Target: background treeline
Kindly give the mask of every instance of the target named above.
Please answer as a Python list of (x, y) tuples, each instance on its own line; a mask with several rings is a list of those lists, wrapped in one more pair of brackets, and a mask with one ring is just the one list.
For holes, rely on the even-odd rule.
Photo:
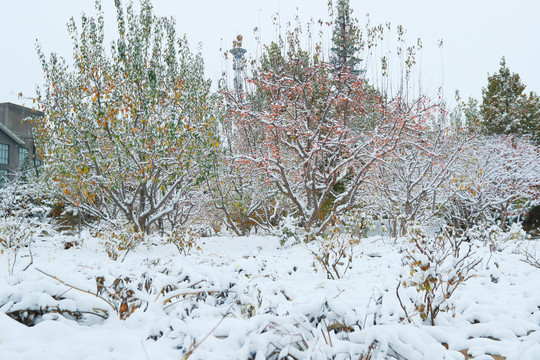
[[(449, 226), (459, 231), (495, 225), (504, 231), (512, 222), (522, 222), (536, 208), (540, 191), (540, 98), (533, 92), (527, 94), (518, 74), (511, 73), (503, 57), (499, 71), (489, 76), (482, 100), (457, 98), (457, 105), (450, 110), (441, 99), (431, 99), (413, 89), (416, 52), (422, 49), (421, 41), (408, 45), (402, 27), (397, 27), (395, 56), (373, 57), (385, 37), (394, 36), (390, 25), (362, 27), (352, 15), (347, 1), (338, 1), (333, 15), (331, 52), (325, 54), (310, 25), (292, 24), (277, 41), (266, 45), (260, 58), (235, 61), (243, 76), (231, 87), (226, 75), (215, 91), (204, 75), (203, 58), (190, 50), (187, 40), (176, 35), (174, 19), (153, 16), (151, 1), (142, 0), (139, 11), (116, 2), (118, 34), (109, 47), (104, 40), (104, 17), (98, 0), (96, 6), (97, 16), (69, 22), (68, 30), (73, 42), (72, 61), (38, 50), (46, 80), (34, 99), (45, 116), (35, 121), (36, 142), (44, 162), (41, 182), (49, 183), (55, 201), (67, 206), (84, 221), (101, 226), (129, 224), (137, 233), (170, 232), (189, 226), (207, 234), (228, 230), (242, 236), (258, 230), (310, 240), (327, 234), (338, 223), (376, 222), (392, 236), (406, 235), (413, 224), (438, 227)], [(382, 81), (371, 82), (364, 69), (377, 60)], [(310, 48), (304, 48), (303, 35), (309, 38)], [(233, 47), (242, 47), (240, 36)]]

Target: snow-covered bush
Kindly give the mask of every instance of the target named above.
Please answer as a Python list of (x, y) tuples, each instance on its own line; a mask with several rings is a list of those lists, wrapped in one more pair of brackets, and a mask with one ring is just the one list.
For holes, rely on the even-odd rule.
[(175, 224), (184, 223), (196, 207), (195, 203), (206, 173), (206, 166), (218, 142), (214, 130), (215, 121), (213, 99), (210, 93), (210, 81), (205, 78), (202, 57), (191, 52), (186, 39), (176, 38), (174, 19), (154, 16), (151, 1), (141, 0), (139, 14), (132, 5), (125, 6), (116, 1), (118, 34), (109, 48), (105, 39), (105, 18), (100, 1), (96, 1), (97, 17), (83, 15), (79, 25), (73, 18), (67, 26), (74, 46), (73, 61), (67, 61), (53, 53), (48, 57), (38, 45), (38, 51), (46, 81), (43, 87), (38, 89), (36, 102), (45, 115), (35, 121), (36, 144), (44, 162), (44, 169), (52, 182), (60, 189), (65, 201), (102, 220), (116, 224), (119, 214), (142, 232), (155, 230), (160, 222)]
[[(317, 54), (310, 54), (299, 47), (295, 32), (290, 32), (290, 48), (283, 52), (277, 44), (267, 46), (259, 67), (249, 81), (253, 89), (252, 94), (239, 96), (235, 90), (225, 91), (228, 120), (235, 131), (237, 151), (235, 160), (243, 163), (248, 174), (262, 177), (266, 184), (287, 199), (289, 206), (289, 213), (299, 219), (299, 223), (306, 231), (315, 235), (322, 234), (334, 217), (354, 207), (359, 190), (365, 183), (375, 165), (396, 149), (405, 128), (414, 121), (431, 117), (433, 108), (423, 99), (411, 105), (398, 101), (386, 101), (379, 95), (361, 78), (344, 69), (333, 71), (331, 64), (322, 62)], [(373, 126), (373, 117), (377, 117), (377, 125)]]
[(27, 219), (20, 217), (12, 217), (0, 218), (0, 255), (6, 259), (7, 263), (7, 270), (9, 274), (13, 274), (18, 259), (21, 251), (27, 250), (30, 258), (24, 269), (27, 269), (31, 264), (33, 262), (31, 250), (31, 244), (34, 234), (31, 223)]
[(121, 262), (124, 261), (128, 253), (134, 249), (145, 240), (145, 235), (137, 230), (133, 224), (129, 224), (122, 227), (110, 227), (97, 235), (101, 239), (101, 243), (104, 247), (109, 258), (116, 261), (121, 258)]
[(29, 259), (26, 263), (24, 269), (28, 268), (32, 262), (31, 243), (34, 238), (48, 232), (54, 232), (54, 227), (49, 222), (47, 216), (51, 210), (53, 202), (53, 196), (43, 181), (38, 177), (29, 174), (25, 177), (19, 176), (0, 187), (0, 254), (6, 259), (9, 274), (13, 274), (17, 261), (23, 252)]
[[(475, 267), (481, 262), (481, 258), (477, 256), (474, 249), (477, 243), (468, 241), (466, 236), (458, 235), (453, 228), (445, 227), (435, 236), (428, 236), (421, 226), (417, 225), (411, 227), (407, 238), (408, 244), (404, 250), (402, 261), (404, 266), (404, 271), (400, 278), (396, 292), (408, 320), (411, 321), (412, 314), (407, 311), (412, 306), (413, 311), (417, 312), (423, 321), (429, 320), (432, 325), (439, 312), (447, 310), (449, 306), (448, 301), (457, 288), (459, 286), (475, 275)], [(414, 288), (417, 293), (408, 299), (412, 304), (403, 303), (399, 290), (400, 284), (407, 288)]]
[(267, 231), (273, 231), (277, 228), (284, 211), (284, 202), (282, 198), (274, 192), (270, 191), (268, 186), (259, 178), (247, 178), (241, 179), (237, 177), (227, 176), (221, 176), (212, 181), (210, 186), (215, 207), (224, 215), (223, 219), (226, 227), (237, 235), (242, 236), (248, 235), (253, 231), (257, 232), (260, 228)]
[(481, 241), (486, 245), (495, 245), (506, 242), (513, 241), (515, 242), (525, 240), (527, 236), (520, 223), (513, 223), (503, 231), (499, 225), (492, 225), (490, 226), (486, 224), (473, 226), (472, 228), (466, 230), (464, 236), (471, 240)]
[(171, 231), (165, 235), (166, 243), (172, 244), (176, 247), (180, 254), (186, 256), (190, 254), (193, 249), (199, 249), (197, 243), (200, 238), (200, 234), (196, 230), (189, 227), (181, 227), (179, 228), (175, 228)]
[(540, 194), (540, 149), (525, 139), (506, 136), (488, 136), (467, 143), (463, 150), (463, 154), (456, 164), (455, 175), (447, 188), (452, 196), (443, 215), (454, 228), (468, 229), (475, 225), (490, 226), (495, 224), (505, 229), (509, 222), (514, 219), (521, 220), (529, 206), (537, 201)]
[(313, 265), (316, 271), (320, 267), (326, 274), (328, 279), (339, 279), (346, 275), (347, 271), (351, 268), (354, 254), (354, 248), (360, 243), (360, 239), (349, 235), (339, 233), (339, 231), (335, 232), (331, 229), (327, 234), (317, 237), (315, 241), (317, 248), (311, 250), (315, 260)]
[(538, 269), (540, 269), (540, 254), (538, 254), (535, 247), (533, 246), (528, 246), (531, 245), (527, 243), (521, 250), (522, 256), (522, 261)]
[(254, 230), (262, 229), (273, 232), (278, 226), (286, 208), (285, 202), (276, 189), (268, 184), (265, 180), (264, 172), (253, 169), (248, 162), (242, 160), (240, 153), (244, 149), (238, 142), (236, 131), (227, 117), (223, 115), (221, 125), (221, 133), (220, 152), (213, 159), (211, 175), (206, 180), (206, 188), (209, 192), (214, 206), (222, 214), (224, 222), (227, 228), (239, 236), (245, 236)]
[(46, 182), (41, 177), (27, 176), (24, 180), (19, 177), (0, 186), (0, 217), (7, 217), (11, 216), (28, 218), (43, 221), (54, 205), (54, 193), (47, 186)]
[(388, 220), (392, 236), (396, 237), (405, 235), (407, 231), (407, 224), (415, 222), (436, 222), (451, 195), (451, 191), (447, 189), (455, 168), (454, 164), (459, 157), (466, 139), (461, 139), (448, 130), (431, 130), (428, 124), (416, 124), (415, 128), (404, 134), (401, 142), (393, 153), (383, 162), (378, 163), (373, 174), (372, 186), (368, 188), (366, 197), (373, 212), (384, 215)]
[[(10, 309), (15, 310), (15, 316), (19, 317), (23, 322), (32, 325), (44, 315), (49, 313), (66, 314), (77, 320), (82, 320), (85, 314), (97, 316), (105, 319), (115, 313), (120, 320), (125, 320), (137, 310), (145, 311), (148, 307), (150, 297), (160, 291), (153, 285), (153, 278), (148, 276), (146, 272), (136, 274), (122, 275), (111, 278), (110, 274), (103, 275), (98, 273), (94, 278), (95, 282), (95, 290), (86, 290), (87, 287), (77, 284), (71, 284), (49, 273), (36, 269), (40, 273), (63, 285), (56, 288), (49, 288), (44, 292), (45, 298), (49, 297), (47, 306), (41, 306), (32, 302), (28, 308), (21, 308), (21, 304), (11, 303)], [(65, 297), (67, 292), (64, 287), (75, 291), (71, 296), (76, 298), (90, 296), (95, 299), (100, 300), (99, 304), (89, 308), (73, 306), (73, 300)], [(31, 318), (27, 318), (30, 311)], [(89, 303), (83, 302), (87, 307)], [(58, 294), (53, 292), (60, 291)], [(104, 303), (108, 306), (103, 307)], [(166, 291), (162, 288), (162, 292)]]
[(313, 236), (312, 245), (316, 248), (309, 248), (315, 260), (313, 264), (316, 271), (320, 267), (326, 274), (328, 279), (339, 279), (343, 277), (352, 266), (355, 248), (360, 242), (361, 238), (365, 236), (365, 232), (368, 227), (369, 222), (365, 217), (361, 217), (362, 214), (356, 213), (347, 216), (340, 217), (334, 216), (334, 221), (327, 228), (323, 234), (317, 236)]
[(282, 218), (279, 225), (279, 233), (280, 243), (282, 246), (298, 244), (305, 240), (305, 232), (299, 225), (299, 219), (296, 218), (290, 215), (289, 215)]
[[(111, 307), (118, 315), (120, 320), (125, 320), (144, 304), (147, 303), (138, 296), (141, 291), (151, 292), (152, 288), (151, 287), (152, 281), (145, 278), (139, 279), (133, 279), (128, 276), (120, 277), (116, 278), (109, 286), (105, 282), (105, 277), (101, 276), (96, 277), (96, 296), (109, 303)], [(104, 310), (100, 311), (108, 316), (108, 311)]]
[(341, 222), (343, 231), (351, 236), (355, 237), (360, 238), (367, 236), (367, 232), (375, 229), (375, 223), (372, 217), (369, 213), (365, 211), (361, 208), (355, 208), (345, 212), (338, 217), (339, 221)]

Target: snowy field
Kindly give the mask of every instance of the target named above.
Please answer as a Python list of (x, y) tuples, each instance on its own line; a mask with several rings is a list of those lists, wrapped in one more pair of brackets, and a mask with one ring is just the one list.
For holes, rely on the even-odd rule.
[[(84, 232), (82, 237), (54, 236), (35, 239), (32, 246), (33, 264), (23, 271), (30, 259), (27, 249), (22, 249), (12, 276), (8, 274), (8, 255), (0, 256), (0, 359), (12, 360), (21, 359), (155, 360), (174, 359), (395, 359), (540, 359), (540, 270), (522, 261), (522, 243), (503, 243), (495, 253), (483, 248), (477, 250), (483, 259), (476, 276), (457, 289), (450, 300), (451, 308), (437, 316), (434, 327), (413, 314), (413, 323), (407, 323), (396, 294), (399, 276), (403, 271), (401, 264), (403, 242), (377, 236), (364, 239), (356, 249), (352, 267), (342, 279), (328, 280), (323, 270), (315, 271), (313, 256), (306, 245), (281, 247), (277, 238), (259, 236), (202, 238), (189, 256), (180, 255), (173, 245), (141, 245), (122, 261), (111, 261), (99, 241)], [(413, 297), (416, 289), (400, 288), (404, 300), (406, 291)], [(530, 241), (528, 246), (540, 251), (537, 241)], [(15, 318), (32, 325), (24, 325)]]

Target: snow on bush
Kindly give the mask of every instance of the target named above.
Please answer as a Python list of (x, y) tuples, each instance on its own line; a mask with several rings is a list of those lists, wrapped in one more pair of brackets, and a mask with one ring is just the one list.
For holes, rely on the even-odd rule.
[[(402, 283), (405, 288), (411, 287), (416, 289), (416, 293), (409, 299), (414, 309), (423, 321), (429, 320), (431, 324), (435, 325), (435, 319), (441, 311), (447, 311), (452, 307), (447, 303), (458, 287), (475, 275), (475, 269), (482, 260), (476, 254), (477, 244), (474, 240), (472, 244), (466, 237), (458, 235), (454, 229), (445, 227), (436, 236), (428, 236), (418, 225), (411, 229), (407, 238), (409, 243), (404, 250), (403, 262), (405, 267), (399, 284), (396, 293), (400, 297), (399, 287)], [(400, 303), (409, 321), (412, 321), (413, 314), (408, 312), (409, 303), (403, 303), (400, 298)], [(406, 293), (411, 296), (411, 292)]]
[(121, 259), (122, 263), (130, 251), (134, 250), (137, 246), (145, 241), (145, 234), (138, 231), (133, 224), (128, 224), (122, 227), (119, 226), (108, 228), (98, 234), (98, 237), (102, 240), (100, 241), (110, 259), (115, 260)]
[[(0, 186), (0, 256), (7, 260), (7, 272), (13, 274), (18, 265), (22, 269), (27, 269), (33, 262), (31, 249), (32, 243), (35, 238), (47, 233), (54, 233), (54, 228), (46, 218), (51, 208), (51, 199), (44, 183), (30, 176), (25, 182), (18, 178)], [(20, 261), (22, 257), (28, 258), (23, 263)]]
[(540, 149), (525, 139), (506, 136), (490, 136), (478, 138), (467, 143), (459, 160), (456, 164), (455, 175), (446, 190), (451, 194), (451, 199), (442, 215), (455, 227), (470, 228), (475, 225), (488, 226), (495, 224), (504, 229), (513, 220), (521, 220), (528, 207), (535, 203), (539, 197), (540, 179)]
[[(308, 359), (463, 359), (462, 350), (476, 356), (488, 353), (514, 359), (533, 359), (539, 343), (540, 300), (534, 290), (539, 275), (507, 246), (499, 255), (500, 281), (496, 283), (489, 280), (489, 272), (477, 267), (465, 286), (457, 286), (451, 299), (452, 312), (439, 312), (434, 326), (415, 321), (411, 324), (401, 321), (405, 314), (394, 291), (397, 278), (402, 271), (398, 246), (381, 242), (378, 237), (364, 239), (356, 246), (351, 267), (341, 279), (329, 280), (326, 274), (313, 272), (313, 256), (304, 244), (280, 248), (278, 238), (252, 236), (247, 238), (229, 237), (204, 238), (200, 250), (185, 257), (171, 245), (150, 245), (150, 251), (142, 246), (133, 250), (123, 263), (110, 260), (104, 250), (90, 234), (83, 231), (81, 245), (64, 251), (62, 243), (77, 238), (56, 235), (34, 245), (35, 260), (32, 267), (13, 276), (0, 272), (0, 358), (14, 358), (43, 351), (56, 359), (70, 359), (75, 352), (83, 359), (115, 357), (145, 360), (144, 347), (149, 359), (169, 359), (187, 357), (191, 359), (276, 359), (285, 358)], [(478, 256), (487, 257), (491, 250), (481, 247), (476, 249)], [(400, 293), (420, 294), (411, 286)], [(13, 318), (32, 327), (19, 327)], [(47, 345), (40, 340), (48, 332)]]
[(13, 274), (21, 252), (28, 253), (25, 255), (31, 259), (26, 262), (24, 269), (25, 270), (31, 265), (32, 261), (31, 245), (34, 231), (29, 223), (26, 219), (17, 217), (0, 218), (0, 255), (6, 259), (7, 263), (7, 270), (9, 274)]
[(166, 235), (166, 243), (172, 244), (176, 247), (180, 254), (189, 255), (193, 249), (200, 249), (197, 244), (201, 237), (196, 231), (190, 227), (183, 227), (179, 228), (175, 228)]
[(49, 180), (62, 194), (65, 201), (102, 220), (115, 224), (120, 214), (142, 232), (151, 231), (165, 223), (172, 226), (184, 223), (196, 208), (200, 186), (204, 180), (207, 167), (218, 142), (214, 132), (215, 118), (212, 112), (214, 104), (210, 91), (210, 81), (204, 78), (203, 58), (199, 55), (192, 53), (185, 38), (178, 38), (175, 29), (174, 19), (154, 15), (151, 2), (142, 0), (139, 9), (116, 2), (118, 33), (109, 46), (105, 40), (105, 16), (99, 0), (95, 3), (97, 17), (83, 15), (79, 24), (72, 18), (68, 25), (68, 31), (73, 42), (73, 61), (67, 61), (54, 53), (48, 57), (38, 44), (38, 52), (45, 77), (45, 84), (37, 90), (36, 103), (45, 116), (34, 120), (35, 140)]
[(359, 244), (361, 240), (365, 235), (369, 222), (364, 213), (353, 210), (339, 217), (334, 215), (333, 222), (328, 226), (323, 234), (317, 236), (311, 235), (312, 239), (308, 238), (305, 242), (312, 242), (315, 244), (309, 249), (313, 255), (315, 260), (313, 265), (316, 271), (320, 268), (326, 273), (328, 279), (339, 279), (345, 276), (348, 270), (352, 267), (355, 247)]

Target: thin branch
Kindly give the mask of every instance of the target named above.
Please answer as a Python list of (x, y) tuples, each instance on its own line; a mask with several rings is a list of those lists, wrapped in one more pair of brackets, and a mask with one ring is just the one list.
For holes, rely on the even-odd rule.
[(224, 320), (229, 314), (230, 311), (234, 303), (233, 303), (222, 317), (221, 319), (214, 327), (201, 341), (191, 348), (191, 350), (185, 355), (184, 360), (189, 358), (198, 347), (213, 333)]
[(116, 311), (116, 307), (110, 302), (102, 297), (89, 291), (78, 288), (67, 283), (54, 276), (47, 273), (41, 270), (36, 268), (37, 271), (61, 283), (62, 284), (71, 288), (78, 291), (92, 295), (102, 300), (108, 304), (112, 309)]

